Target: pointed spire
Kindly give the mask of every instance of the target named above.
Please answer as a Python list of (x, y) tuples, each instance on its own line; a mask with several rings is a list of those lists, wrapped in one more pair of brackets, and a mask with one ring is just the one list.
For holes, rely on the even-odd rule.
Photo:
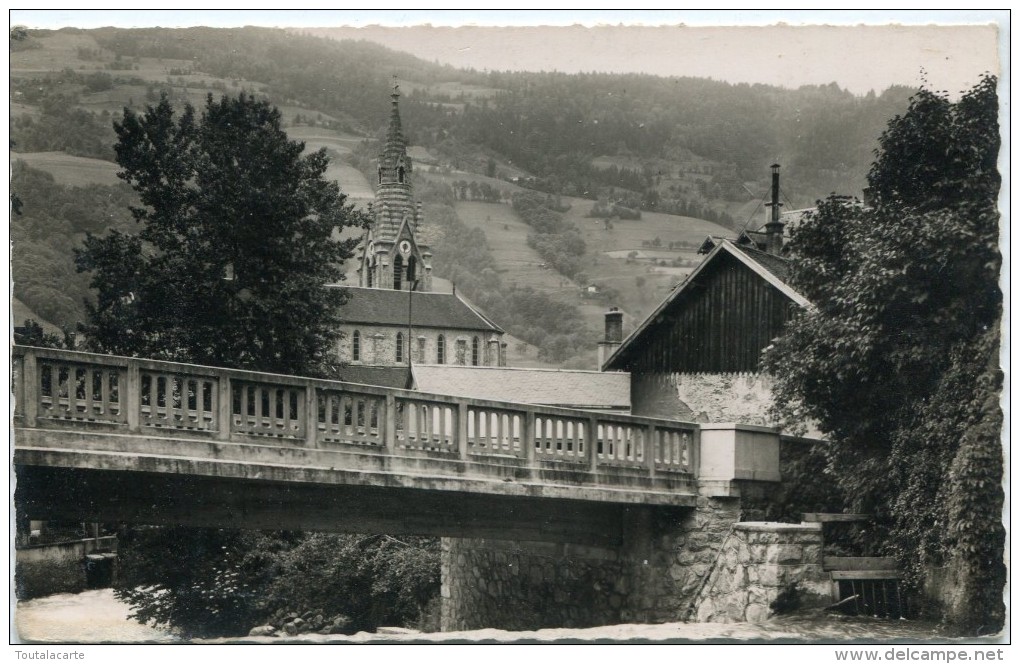
[(394, 74), (393, 92), (391, 94), (391, 107), (390, 120), (384, 150), (379, 160), (381, 171), (381, 183), (392, 183), (403, 184), (407, 182), (411, 168), (411, 165), (406, 153), (406, 140), (403, 134), (399, 110), (399, 85)]

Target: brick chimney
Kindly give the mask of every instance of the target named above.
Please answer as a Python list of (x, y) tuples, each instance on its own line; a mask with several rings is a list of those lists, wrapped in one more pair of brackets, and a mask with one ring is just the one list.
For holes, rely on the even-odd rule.
[(779, 200), (779, 173), (780, 165), (776, 163), (770, 166), (772, 171), (771, 202), (767, 205), (771, 208), (770, 213), (770, 220), (765, 226), (767, 237), (766, 252), (773, 254), (780, 255), (783, 244), (783, 236), (784, 224), (781, 220), (780, 211), (782, 204)]
[(598, 343), (598, 370), (602, 371), (605, 363), (613, 353), (622, 343), (623, 331), (623, 313), (616, 307), (611, 307), (605, 314), (605, 335), (604, 340)]

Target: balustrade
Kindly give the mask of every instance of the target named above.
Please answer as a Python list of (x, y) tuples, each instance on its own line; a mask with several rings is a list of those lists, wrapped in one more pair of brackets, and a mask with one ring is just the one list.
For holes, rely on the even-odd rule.
[(279, 439), (279, 445), (351, 445), (388, 454), (435, 453), (461, 459), (483, 456), (520, 458), (527, 466), (561, 463), (597, 472), (599, 467), (637, 468), (650, 474), (697, 472), (698, 425), (618, 414), (486, 401), (343, 383), (165, 362), (45, 349), (14, 347), (11, 385), (16, 399), (15, 416), (25, 426), (45, 426), (45, 422), (82, 421), (135, 431), (178, 430), (225, 439), (243, 435)]

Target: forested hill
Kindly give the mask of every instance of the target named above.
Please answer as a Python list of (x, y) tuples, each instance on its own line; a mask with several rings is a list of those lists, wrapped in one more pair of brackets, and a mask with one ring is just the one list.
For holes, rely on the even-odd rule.
[[(127, 107), (139, 112), (165, 94), (176, 107), (204, 105), (206, 96), (249, 91), (279, 107), (287, 133), (312, 149), (326, 147), (333, 161), (329, 173), (354, 200), (370, 199), (371, 162), (388, 118), (389, 90), (396, 81), (402, 94), (401, 110), (422, 198), (436, 207), (437, 229), (437, 276), (455, 280), (478, 301), (509, 310), (491, 313), (509, 319), (527, 310), (557, 311), (574, 324), (569, 330), (545, 324), (513, 332), (535, 347), (560, 349), (541, 358), (559, 363), (594, 344), (603, 307), (613, 304), (640, 320), (698, 258), (692, 251), (705, 236), (758, 221), (753, 213), (768, 188), (769, 163), (781, 162), (786, 205), (804, 207), (833, 191), (859, 195), (878, 137), (888, 120), (906, 108), (907, 88), (856, 97), (834, 85), (791, 90), (699, 79), (625, 75), (472, 71), (434, 64), (366, 41), (343, 41), (274, 29), (106, 29), (29, 31), (11, 39), (11, 131), (14, 186), (25, 206), (12, 224), (14, 293), (32, 309), (59, 326), (70, 327), (84, 315), (85, 275), (74, 274), (73, 253), (86, 233), (133, 227), (127, 212), (133, 193), (117, 184), (113, 124)], [(492, 278), (478, 279), (470, 251), (455, 252), (454, 236), (468, 228), (479, 235), (471, 251), (489, 242)], [(520, 306), (515, 309), (498, 297), (516, 286)], [(549, 216), (562, 216), (553, 226), (542, 222)]]
[[(142, 57), (189, 60), (191, 70), (223, 78), (257, 81), (277, 104), (291, 102), (306, 105), (346, 122), (355, 130), (375, 131), (386, 118), (386, 95), (364, 93), (387, 87), (395, 76), (409, 94), (403, 109), (412, 141), (431, 148), (451, 142), (480, 146), (540, 179), (554, 193), (595, 196), (591, 188), (615, 184), (591, 161), (599, 157), (620, 157), (618, 167), (641, 175), (645, 181), (622, 187), (646, 192), (655, 186), (648, 176), (663, 176), (668, 169), (662, 160), (683, 169), (685, 163), (711, 177), (705, 191), (691, 191), (689, 198), (704, 194), (714, 201), (745, 201), (749, 195), (742, 185), (750, 181), (765, 181), (768, 163), (783, 163), (789, 192), (806, 204), (833, 191), (859, 193), (880, 132), (890, 118), (905, 109), (910, 89), (896, 88), (859, 98), (835, 85), (807, 86), (794, 90), (693, 78), (667, 78), (630, 74), (578, 74), (466, 71), (431, 63), (364, 41), (339, 41), (265, 28), (219, 29), (204, 28), (119, 30), (107, 28), (88, 32), (102, 47), (123, 58)], [(659, 189), (658, 198), (668, 198), (668, 190)]]

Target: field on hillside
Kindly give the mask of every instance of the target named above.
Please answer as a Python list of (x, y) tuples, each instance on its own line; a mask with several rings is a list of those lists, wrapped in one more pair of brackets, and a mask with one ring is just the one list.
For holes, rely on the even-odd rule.
[(602, 328), (604, 307), (581, 299), (579, 285), (550, 268), (543, 268), (545, 261), (541, 256), (527, 245), (527, 237), (530, 227), (521, 220), (509, 205), (492, 203), (457, 201), (455, 208), (458, 216), (463, 223), (473, 228), (480, 228), (485, 232), (489, 247), (496, 261), (504, 283), (531, 287), (564, 302), (579, 306), (587, 327), (597, 330)]
[(90, 184), (113, 185), (123, 182), (116, 175), (118, 167), (115, 163), (101, 160), (69, 155), (63, 152), (49, 152), (23, 153), (11, 152), (11, 161), (21, 161), (33, 168), (48, 172), (53, 175), (56, 182), (68, 186), (85, 186)]
[[(732, 235), (730, 231), (718, 225), (701, 219), (643, 211), (641, 220), (613, 220), (613, 229), (607, 229), (604, 220), (586, 217), (595, 202), (586, 199), (564, 198), (572, 207), (564, 216), (574, 222), (581, 231), (588, 250), (584, 269), (593, 283), (612, 287), (620, 292), (621, 300), (617, 305), (629, 314), (640, 320), (654, 309), (678, 282), (693, 269), (693, 265), (676, 267), (671, 264), (674, 259), (696, 264), (703, 258), (691, 250), (680, 251), (650, 250), (644, 242), (651, 242), (658, 238), (664, 246), (674, 242), (684, 241), (698, 245), (709, 235)], [(629, 259), (627, 255), (633, 251), (639, 252), (639, 259)]]

